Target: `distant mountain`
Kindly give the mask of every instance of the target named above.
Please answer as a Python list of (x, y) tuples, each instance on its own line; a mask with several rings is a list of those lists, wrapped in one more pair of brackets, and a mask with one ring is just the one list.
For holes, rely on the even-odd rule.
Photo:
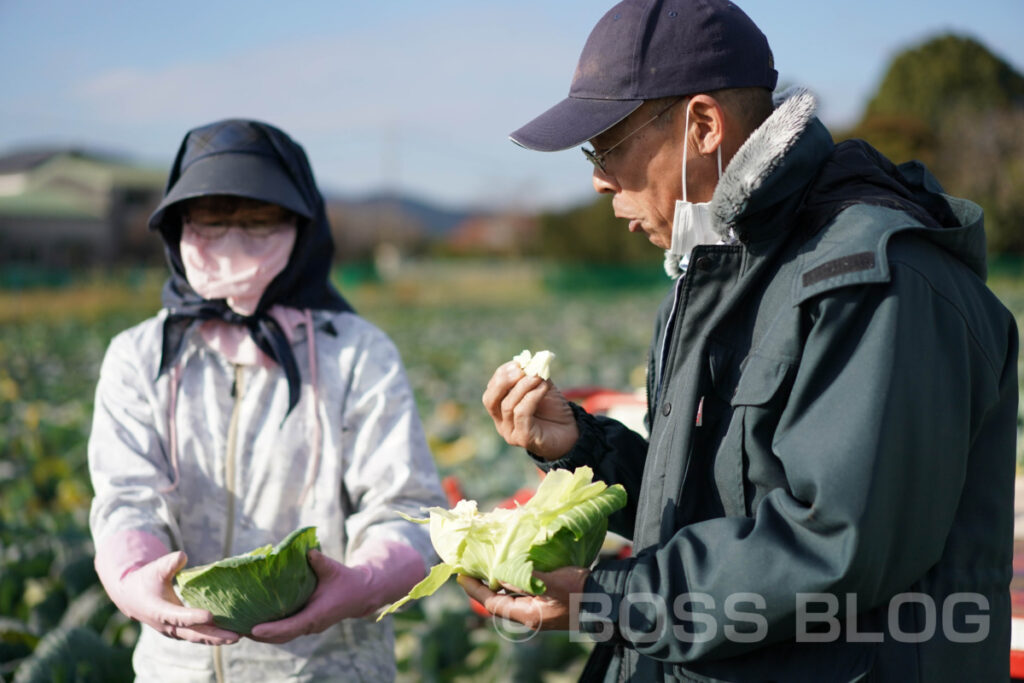
[(479, 212), (469, 209), (455, 209), (442, 207), (411, 196), (393, 192), (376, 192), (361, 196), (348, 196), (335, 193), (330, 193), (325, 196), (325, 201), (332, 210), (359, 214), (364, 216), (374, 213), (394, 215), (398, 214), (423, 228), (431, 239), (446, 236), (458, 225)]

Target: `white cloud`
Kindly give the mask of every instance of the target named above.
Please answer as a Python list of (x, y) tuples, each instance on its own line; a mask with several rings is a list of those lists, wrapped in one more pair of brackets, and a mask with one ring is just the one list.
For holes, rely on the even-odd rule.
[[(92, 75), (75, 86), (70, 95), (75, 111), (112, 129), (139, 131), (174, 130), (179, 137), (192, 126), (225, 117), (258, 118), (282, 127), (305, 146), (322, 184), (346, 188), (365, 188), (391, 183), (453, 202), (517, 192), (526, 186), (542, 188), (521, 201), (548, 203), (587, 190), (577, 177), (567, 186), (540, 176), (553, 160), (545, 155), (523, 155), (506, 140), (508, 133), (565, 95), (579, 46), (532, 29), (528, 37), (498, 9), (483, 8), (467, 21), (476, 22), (477, 31), (441, 18), (425, 30), (418, 23), (390, 24), (386, 35), (355, 34), (313, 39), (288, 38), (203, 62), (182, 60), (165, 66), (148, 68), (123, 65)], [(572, 163), (573, 174), (586, 176), (586, 169)], [(181, 45), (181, 54), (188, 56), (188, 45)]]
[[(193, 122), (225, 115), (259, 115), (315, 131), (414, 124), (418, 127), (457, 126), (461, 131), (481, 129), (487, 125), (480, 117), (501, 115), (521, 108), (523, 93), (515, 89), (530, 82), (558, 81), (558, 92), (565, 93), (577, 47), (564, 46), (562, 41), (534, 41), (524, 45), (515, 35), (491, 25), (473, 32), (451, 23), (437, 22), (426, 31), (414, 24), (392, 24), (386, 35), (359, 34), (309, 40), (292, 38), (273, 45), (259, 46), (209, 62), (181, 62), (161, 68), (141, 69), (125, 65), (93, 76), (76, 87), (73, 94), (81, 106), (104, 118), (138, 123)], [(556, 78), (551, 72), (551, 63), (568, 65)], [(546, 99), (523, 109), (531, 111), (550, 102)], [(500, 21), (500, 16), (482, 15), (489, 21)]]

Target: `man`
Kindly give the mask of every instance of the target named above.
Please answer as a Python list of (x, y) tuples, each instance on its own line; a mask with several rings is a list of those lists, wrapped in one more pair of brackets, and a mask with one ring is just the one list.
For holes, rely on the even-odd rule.
[(861, 140), (836, 145), (814, 114), (814, 98), (800, 91), (769, 99), (777, 78), (767, 40), (740, 8), (723, 0), (625, 0), (602, 17), (585, 44), (568, 98), (511, 135), (519, 145), (550, 152), (590, 141), (594, 189), (612, 195), (615, 214), (666, 252), (666, 267), (677, 279), (660, 310), (649, 356), (648, 439), (566, 401), (554, 386), (507, 364), (495, 371), (482, 400), (508, 443), (526, 448), (543, 469), (591, 466), (602, 480), (625, 485), (631, 503), (609, 521), (613, 530), (633, 538), (634, 556), (541, 575), (549, 591), (539, 598), (492, 592), (475, 580), (462, 578), (464, 589), (492, 611), (537, 628), (575, 628), (598, 641), (583, 676), (585, 680), (872, 681), (1007, 680), (1013, 491), (1017, 406), (1017, 334), (1014, 319), (985, 286), (985, 252), (981, 210), (973, 203), (943, 195), (936, 180), (918, 163), (896, 167)]

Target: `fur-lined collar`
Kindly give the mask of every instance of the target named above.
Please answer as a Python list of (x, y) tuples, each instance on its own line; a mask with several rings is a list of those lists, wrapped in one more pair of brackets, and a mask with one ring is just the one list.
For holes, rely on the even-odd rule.
[(816, 98), (804, 88), (791, 88), (775, 96), (776, 109), (746, 140), (730, 161), (715, 189), (710, 205), (715, 230), (726, 240), (733, 238), (736, 219), (745, 209), (750, 198), (781, 163), (814, 118), (817, 107)]

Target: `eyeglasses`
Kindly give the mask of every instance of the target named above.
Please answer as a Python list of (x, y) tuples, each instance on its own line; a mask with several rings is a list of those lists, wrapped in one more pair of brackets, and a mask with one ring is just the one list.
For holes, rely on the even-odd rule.
[(596, 150), (583, 147), (582, 151), (585, 156), (596, 168), (600, 169), (602, 173), (608, 173), (605, 165), (607, 156), (617, 147), (641, 130), (653, 122), (681, 101), (685, 100), (685, 97), (680, 97), (669, 104), (648, 120), (626, 135), (613, 145), (601, 151)]
[(258, 223), (239, 225), (213, 224), (195, 223), (186, 220), (184, 227), (199, 237), (205, 240), (214, 240), (224, 236), (231, 228), (241, 228), (247, 235), (257, 238), (264, 238), (296, 226), (290, 222), (269, 224)]

